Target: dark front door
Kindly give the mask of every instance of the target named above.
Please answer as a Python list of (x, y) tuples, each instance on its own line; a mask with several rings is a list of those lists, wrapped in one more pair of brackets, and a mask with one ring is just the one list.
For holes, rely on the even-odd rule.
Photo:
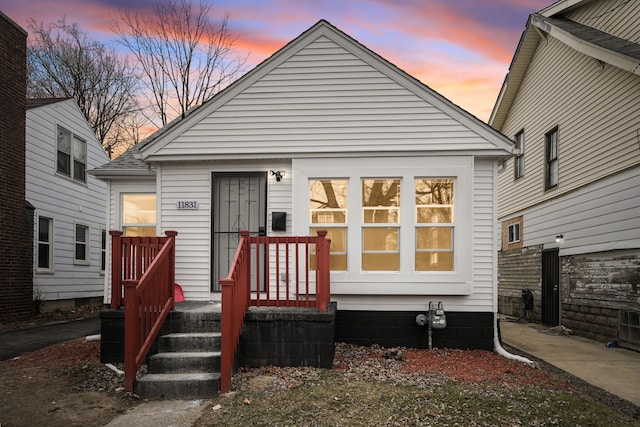
[(266, 228), (266, 173), (214, 173), (212, 178), (213, 200), (212, 231), (212, 258), (213, 264), (212, 275), (212, 291), (220, 291), (219, 279), (227, 276), (235, 255), (239, 240), (239, 231), (248, 230), (254, 235), (265, 234)]
[(542, 309), (542, 324), (550, 326), (559, 326), (560, 299), (559, 290), (559, 253), (558, 249), (544, 250), (542, 256), (542, 299), (541, 303)]

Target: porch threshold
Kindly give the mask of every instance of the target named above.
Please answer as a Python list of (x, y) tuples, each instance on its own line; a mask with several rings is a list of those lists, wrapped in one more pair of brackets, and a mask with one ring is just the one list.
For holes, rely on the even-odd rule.
[(204, 312), (221, 313), (222, 305), (220, 301), (184, 301), (175, 304), (175, 311), (182, 312)]

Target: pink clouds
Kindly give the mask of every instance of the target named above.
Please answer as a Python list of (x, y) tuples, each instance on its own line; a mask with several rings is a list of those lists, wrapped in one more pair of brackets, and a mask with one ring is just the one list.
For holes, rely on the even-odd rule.
[[(529, 14), (548, 6), (553, 0), (489, 0), (480, 2), (476, 0), (321, 0), (310, 2), (293, 2), (289, 0), (214, 0), (213, 11), (216, 18), (228, 11), (230, 30), (238, 37), (235, 46), (240, 56), (248, 56), (248, 67), (254, 66), (271, 55), (320, 19), (325, 19), (358, 41), (480, 118), (488, 118)], [(151, 7), (153, 1), (146, 0), (29, 0), (28, 4), (21, 0), (8, 0), (9, 4), (3, 5), (3, 12), (26, 29), (27, 18), (33, 17), (36, 22), (52, 23), (66, 15), (67, 23), (77, 22), (83, 30), (107, 44), (112, 44), (115, 37), (111, 31), (111, 20), (117, 16), (119, 8), (130, 7), (138, 11)]]

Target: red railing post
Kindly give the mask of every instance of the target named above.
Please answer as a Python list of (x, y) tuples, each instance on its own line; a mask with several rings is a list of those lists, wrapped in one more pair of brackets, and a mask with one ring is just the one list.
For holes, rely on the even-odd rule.
[(111, 251), (112, 255), (111, 264), (111, 309), (118, 309), (123, 304), (122, 285), (122, 248), (121, 237), (124, 232), (117, 230), (110, 230), (109, 233), (112, 239), (111, 244)]
[(136, 360), (136, 356), (138, 352), (139, 343), (140, 319), (140, 311), (139, 298), (136, 292), (136, 287), (139, 281), (133, 280), (126, 280), (122, 283), (125, 288), (125, 315), (124, 348), (125, 378), (125, 390), (128, 392), (133, 392), (137, 371)]
[(251, 247), (252, 239), (248, 231), (241, 231), (239, 245), (230, 270), (227, 277), (219, 281), (222, 293), (222, 305), (221, 328), (222, 341), (221, 345), (220, 392), (225, 393), (230, 391), (234, 357), (240, 336), (245, 313), (249, 305), (251, 294)]
[(171, 308), (172, 312), (175, 308), (175, 238), (178, 234), (178, 232), (173, 230), (168, 230), (164, 232), (168, 239), (168, 243), (170, 242), (172, 246), (172, 249), (169, 256), (170, 260), (169, 259), (168, 285), (169, 286), (168, 293), (171, 298), (173, 302)]
[(233, 327), (234, 319), (233, 320), (235, 306), (234, 301), (234, 287), (235, 281), (232, 279), (226, 278), (219, 281), (221, 286), (222, 298), (221, 336), (221, 366), (220, 393), (228, 393), (231, 389), (231, 380), (232, 374), (234, 353), (235, 351)]
[(109, 231), (113, 237), (112, 258), (112, 298), (111, 305), (114, 309), (124, 304), (124, 323), (125, 390), (129, 392), (133, 392), (137, 372), (153, 343), (170, 311), (174, 309), (175, 259), (175, 238), (178, 232), (166, 231), (167, 237), (123, 237), (121, 231)]
[[(220, 280), (222, 295), (222, 309), (221, 326), (222, 334), (220, 391), (225, 394), (231, 390), (232, 373), (236, 349), (240, 339), (245, 314), (249, 306), (302, 307), (311, 307), (315, 305), (320, 312), (326, 312), (330, 299), (330, 240), (326, 238), (327, 230), (319, 230), (316, 237), (251, 237), (248, 231), (241, 231), (239, 244), (229, 272), (226, 278)], [(276, 280), (280, 281), (280, 268), (282, 252), (280, 248), (281, 243), (286, 245), (285, 253), (286, 296), (280, 297), (280, 282), (275, 287), (275, 298), (270, 294), (269, 254), (275, 252), (275, 270)], [(289, 299), (289, 271), (290, 257), (289, 244), (295, 244), (295, 300)], [(263, 273), (260, 261), (263, 255), (266, 259), (264, 269), (266, 292), (263, 298), (260, 293), (260, 277)], [(315, 271), (316, 291), (315, 300), (310, 293), (310, 271)], [(310, 266), (310, 245), (315, 245), (316, 259), (315, 270)], [(256, 296), (252, 297), (252, 281), (251, 270), (255, 267), (256, 277)], [(300, 279), (305, 279), (304, 298), (300, 294)], [(275, 251), (270, 251), (269, 244), (276, 244)], [(300, 245), (304, 245), (304, 255), (301, 254)], [(264, 252), (261, 254), (260, 245), (265, 245)], [(305, 256), (304, 262), (299, 258)], [(304, 274), (300, 273), (303, 267)]]
[(328, 292), (330, 263), (329, 252), (329, 242), (326, 238), (327, 230), (318, 230), (317, 233), (318, 236), (316, 242), (316, 266), (317, 270), (316, 289), (316, 302), (319, 312), (326, 312), (330, 296)]

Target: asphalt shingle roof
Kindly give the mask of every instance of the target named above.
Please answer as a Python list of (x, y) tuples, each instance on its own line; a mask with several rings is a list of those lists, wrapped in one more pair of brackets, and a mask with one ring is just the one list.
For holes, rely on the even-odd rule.
[(560, 29), (565, 31), (582, 40), (605, 49), (633, 58), (640, 60), (640, 44), (615, 36), (592, 27), (590, 27), (562, 17), (556, 17), (546, 18), (540, 17), (544, 20)]

